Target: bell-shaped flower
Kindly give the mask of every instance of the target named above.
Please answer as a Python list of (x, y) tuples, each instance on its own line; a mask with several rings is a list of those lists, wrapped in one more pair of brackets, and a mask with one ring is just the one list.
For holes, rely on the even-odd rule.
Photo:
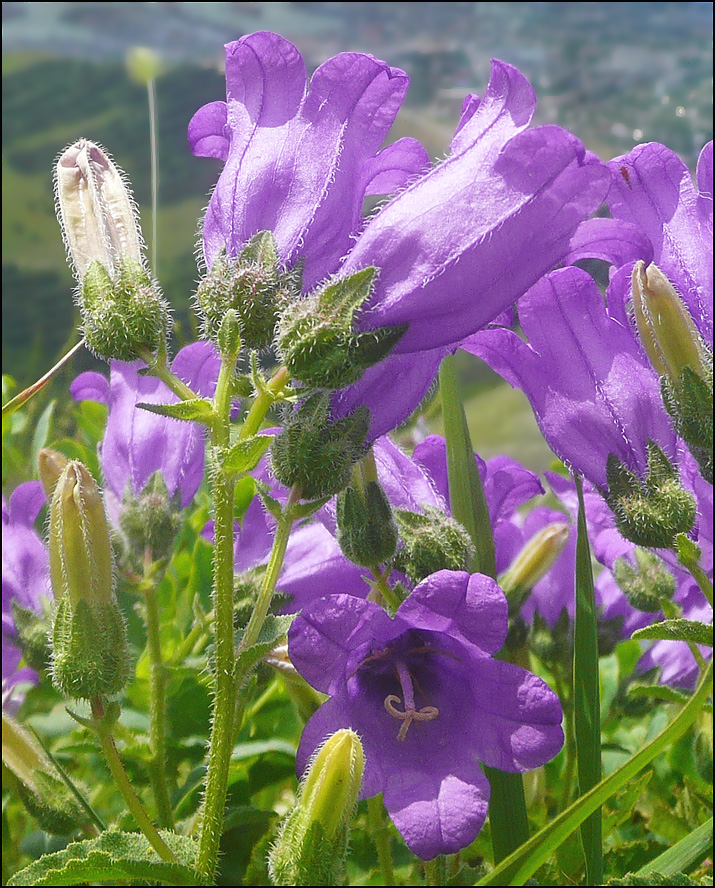
[(2, 508), (3, 542), (2, 551), (2, 632), (3, 642), (2, 671), (3, 693), (19, 682), (37, 680), (36, 673), (28, 668), (17, 670), (23, 654), (15, 641), (17, 633), (13, 617), (13, 603), (40, 616), (42, 612), (42, 598), (51, 598), (49, 579), (49, 558), (46, 547), (34, 528), (34, 523), (46, 499), (39, 481), (33, 481), (20, 484), (10, 497), (9, 505), (3, 497)]
[[(109, 412), (105, 434), (101, 447), (101, 460), (108, 511), (113, 522), (117, 525), (123, 498), (127, 489), (135, 497), (139, 496), (153, 475), (159, 471), (164, 481), (170, 499), (178, 493), (183, 509), (190, 504), (202, 481), (204, 470), (204, 431), (198, 424), (158, 415), (136, 407), (139, 403), (162, 404), (176, 403), (178, 399), (162, 382), (154, 377), (140, 374), (143, 363), (112, 361), (109, 381), (100, 373), (89, 371), (78, 376), (71, 385), (71, 395), (77, 400), (93, 400), (108, 405)], [(200, 342), (184, 347), (176, 356), (172, 365), (172, 371), (202, 397), (211, 397), (214, 392), (220, 366), (220, 357), (211, 343)]]
[(308, 81), (304, 62), (296, 46), (273, 32), (257, 32), (226, 45), (227, 102), (213, 102), (198, 110), (189, 124), (189, 141), (195, 155), (221, 159), (226, 163), (210, 201), (203, 226), (204, 257), (209, 268), (223, 248), (234, 259), (254, 234), (267, 229), (274, 233), (280, 259), (289, 266), (301, 259), (305, 261), (304, 284), (309, 288), (336, 270), (361, 222), (362, 201), (366, 195), (393, 193), (429, 166), (429, 158), (417, 140), (406, 138), (379, 150), (406, 95), (409, 79), (405, 73), (363, 53), (342, 53), (324, 62)]
[(523, 669), (492, 657), (504, 644), (507, 628), (507, 601), (495, 582), (486, 576), (441, 570), (420, 583), (403, 603), (392, 620), (377, 604), (347, 595), (333, 595), (309, 604), (293, 623), (289, 635), (289, 654), (294, 665), (309, 683), (330, 697), (307, 723), (298, 752), (298, 771), (303, 772), (318, 745), (338, 728), (351, 727), (360, 736), (366, 757), (362, 797), (382, 792), (386, 808), (411, 850), (423, 859), (456, 852), (468, 845), (480, 831), (487, 813), (490, 788), (479, 763), (514, 773), (536, 768), (555, 756), (563, 744), (562, 711), (557, 697), (541, 679)]
[(519, 303), (519, 316), (528, 343), (508, 329), (488, 329), (466, 339), (461, 346), (484, 360), (513, 386), (521, 388), (529, 399), (541, 431), (552, 450), (568, 465), (603, 491), (608, 490), (607, 461), (611, 454), (641, 479), (648, 471), (648, 441), (654, 441), (672, 461), (678, 457), (676, 434), (661, 399), (659, 381), (637, 342), (624, 311), (623, 288), (630, 283), (630, 271), (626, 266), (612, 279), (606, 305), (593, 279), (581, 269), (570, 267), (551, 273), (529, 290)]

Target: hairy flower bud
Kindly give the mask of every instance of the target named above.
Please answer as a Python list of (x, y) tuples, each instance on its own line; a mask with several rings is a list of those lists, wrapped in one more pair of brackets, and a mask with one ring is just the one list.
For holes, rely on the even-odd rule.
[(426, 577), (443, 569), (457, 571), (466, 571), (474, 555), (474, 547), (467, 531), (460, 523), (435, 508), (426, 507), (423, 514), (402, 510), (396, 510), (395, 515), (401, 539), (404, 545), (395, 555), (394, 564), (397, 569), (405, 573), (413, 582), (418, 583)]
[(283, 822), (279, 836), (269, 855), (269, 870), (273, 884), (302, 886), (335, 885), (342, 884), (347, 852), (348, 829), (354, 813), (364, 769), (364, 756), (361, 742), (357, 734), (350, 729), (340, 729), (330, 736), (316, 754), (305, 776), (296, 805)]
[(128, 679), (129, 659), (125, 624), (114, 593), (112, 548), (104, 505), (96, 483), (84, 465), (77, 461), (69, 461), (56, 484), (50, 509), (49, 538), (50, 571), (54, 595), (58, 602), (53, 628), (53, 677), (56, 685), (67, 696), (87, 699), (112, 695), (120, 691)]
[(390, 559), (395, 553), (398, 538), (397, 527), (389, 502), (378, 481), (367, 481), (363, 487), (350, 486), (340, 493), (337, 500), (337, 539), (343, 554), (352, 562), (362, 566), (373, 567)]
[(144, 266), (141, 237), (134, 203), (122, 173), (99, 146), (86, 140), (81, 140), (66, 148), (57, 162), (55, 175), (58, 216), (70, 258), (79, 281), (78, 299), (83, 316), (83, 330), (88, 348), (104, 359), (133, 360), (141, 349), (155, 350), (165, 339), (169, 313), (156, 285)]
[(609, 455), (607, 462), (608, 491), (606, 500), (614, 514), (618, 530), (629, 540), (639, 546), (658, 548), (667, 548), (673, 545), (677, 534), (690, 532), (694, 524), (696, 512), (695, 502), (691, 494), (682, 487), (676, 468), (657, 444), (650, 440), (647, 445), (648, 453), (648, 476), (643, 482), (613, 454)]
[(16, 788), (24, 804), (46, 832), (56, 835), (68, 835), (86, 822), (86, 815), (52, 763), (29, 733), (4, 711), (2, 717), (2, 761), (18, 782)]
[(138, 497), (134, 497), (128, 487), (123, 500), (120, 524), (135, 560), (135, 564), (141, 565), (148, 547), (154, 560), (159, 560), (170, 555), (180, 524), (180, 498), (176, 494), (174, 498), (169, 497), (167, 487), (161, 472), (155, 472)]
[(361, 407), (349, 416), (336, 422), (331, 422), (328, 415), (330, 397), (325, 393), (318, 393), (307, 399), (285, 425), (283, 433), (275, 438), (272, 447), (272, 465), (275, 476), (284, 485), (299, 488), (304, 499), (316, 499), (336, 494), (348, 484), (352, 467), (364, 453), (369, 421), (369, 413), (366, 407)]
[(266, 348), (271, 344), (281, 309), (289, 302), (299, 298), (301, 290), (300, 267), (288, 272), (280, 267), (274, 239), (270, 231), (262, 231), (252, 238), (237, 259), (229, 259), (224, 251), (215, 259), (210, 270), (200, 282), (196, 295), (197, 309), (203, 323), (203, 335), (216, 341), (225, 315), (231, 309), (236, 312), (240, 321), (242, 337), (246, 346), (252, 349)]
[(383, 359), (406, 331), (407, 325), (381, 328), (366, 332), (358, 332), (353, 329), (354, 314), (371, 295), (377, 270), (371, 266), (344, 279), (333, 281), (307, 298), (291, 303), (282, 316), (277, 333), (278, 350), (291, 375), (307, 385), (327, 389), (339, 389), (355, 383), (367, 369)]
[(564, 550), (570, 535), (570, 526), (564, 522), (555, 522), (543, 528), (531, 538), (518, 554), (507, 571), (499, 579), (499, 585), (508, 597), (511, 614), (518, 612), (526, 597), (533, 588), (548, 572)]

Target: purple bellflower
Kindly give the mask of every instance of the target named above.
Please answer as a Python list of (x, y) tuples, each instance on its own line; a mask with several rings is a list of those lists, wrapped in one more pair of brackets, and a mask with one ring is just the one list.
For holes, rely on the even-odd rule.
[(490, 789), (479, 763), (515, 773), (535, 768), (554, 757), (563, 745), (562, 712), (558, 698), (541, 679), (519, 667), (492, 658), (503, 645), (507, 629), (507, 602), (494, 580), (477, 574), (441, 570), (419, 584), (391, 619), (377, 604), (347, 595), (335, 595), (313, 602), (295, 619), (288, 636), (291, 661), (308, 682), (330, 697), (307, 723), (298, 752), (298, 771), (304, 771), (316, 747), (336, 729), (351, 726), (360, 736), (365, 752), (364, 798), (382, 792), (386, 808), (410, 849), (423, 859), (456, 852), (468, 845), (480, 831), (487, 813)]
[(392, 193), (430, 165), (428, 155), (417, 141), (408, 137), (380, 150), (405, 96), (410, 81), (405, 73), (363, 53), (342, 53), (322, 63), (308, 83), (304, 61), (295, 46), (275, 33), (257, 32), (226, 45), (227, 102), (213, 102), (198, 110), (190, 122), (188, 136), (194, 154), (221, 159), (226, 163), (211, 199), (203, 226), (204, 256), (209, 269), (222, 248), (234, 258), (253, 235), (265, 229), (274, 233), (280, 259), (287, 265), (305, 259), (304, 282), (309, 289), (335, 270), (350, 246), (352, 234), (360, 227), (363, 200), (366, 195)]
[(553, 272), (531, 288), (519, 303), (519, 316), (528, 343), (511, 330), (495, 328), (479, 332), (463, 341), (462, 347), (484, 360), (513, 386), (521, 388), (529, 399), (546, 442), (560, 459), (603, 491), (607, 489), (606, 465), (609, 454), (615, 454), (623, 465), (643, 479), (647, 470), (647, 441), (654, 440), (671, 460), (678, 460), (677, 438), (662, 402), (659, 382), (635, 336), (625, 312), (624, 293), (630, 282), (630, 269), (625, 267), (615, 274), (609, 287), (607, 307), (593, 279), (581, 269), (570, 267)]
[[(150, 478), (158, 471), (162, 474), (170, 498), (179, 493), (182, 508), (190, 504), (202, 481), (204, 470), (204, 433), (199, 425), (154, 414), (137, 407), (138, 403), (171, 404), (179, 400), (159, 379), (139, 374), (143, 362), (111, 361), (110, 380), (98, 372), (86, 372), (77, 377), (71, 385), (71, 395), (77, 400), (93, 400), (108, 405), (109, 412), (105, 434), (101, 447), (101, 463), (106, 484), (105, 495), (108, 511), (114, 523), (118, 524), (122, 500), (128, 486), (135, 497), (140, 495)], [(181, 349), (172, 363), (173, 372), (203, 397), (212, 397), (220, 366), (220, 356), (209, 342), (198, 342)]]
[(19, 682), (37, 682), (37, 674), (29, 668), (17, 669), (23, 654), (15, 641), (17, 635), (12, 614), (12, 603), (41, 615), (43, 597), (51, 597), (49, 577), (49, 557), (45, 546), (33, 526), (36, 519), (46, 499), (39, 481), (32, 481), (19, 485), (10, 497), (9, 505), (3, 497), (2, 508), (3, 540), (2, 553), (2, 673), (3, 695)]
[[(204, 224), (204, 255), (209, 268), (223, 247), (231, 258), (260, 230), (273, 230), (282, 262), (289, 264), (304, 259), (306, 291), (330, 274), (343, 277), (372, 265), (379, 269), (375, 290), (358, 317), (361, 330), (407, 323), (409, 327), (391, 356), (368, 370), (359, 382), (334, 395), (334, 418), (349, 414), (363, 403), (371, 409), (370, 441), (402, 423), (423, 398), (446, 351), (499, 315), (566, 255), (577, 227), (601, 205), (610, 184), (609, 170), (572, 135), (555, 125), (528, 129), (537, 102), (530, 85), (517, 69), (496, 60), (484, 97), (467, 96), (448, 159), (424, 175), (428, 158), (418, 142), (403, 139), (378, 152), (404, 96), (408, 81), (404, 73), (366, 55), (343, 52), (317, 69), (308, 89), (303, 61), (294, 46), (275, 34), (259, 32), (227, 45), (227, 103), (215, 102), (199, 110), (190, 124), (189, 139), (195, 154), (224, 159), (225, 166), (212, 197)], [(365, 224), (360, 215), (364, 194), (399, 192)]]

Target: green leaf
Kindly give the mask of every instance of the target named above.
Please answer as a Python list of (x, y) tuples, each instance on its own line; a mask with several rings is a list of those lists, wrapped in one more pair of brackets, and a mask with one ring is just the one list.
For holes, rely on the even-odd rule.
[(209, 426), (214, 421), (215, 415), (213, 407), (210, 401), (200, 398), (193, 398), (173, 404), (160, 404), (138, 403), (137, 407), (159, 415), (180, 420), (201, 422)]
[(120, 880), (141, 880), (188, 886), (205, 884), (192, 867), (196, 852), (195, 840), (167, 831), (162, 831), (162, 836), (177, 859), (177, 864), (170, 864), (161, 860), (142, 834), (116, 831), (108, 831), (93, 839), (72, 843), (60, 852), (43, 856), (16, 874), (9, 880), (8, 885), (27, 886), (42, 885), (53, 886), (63, 886), (104, 881), (116, 884)]
[(669, 619), (643, 628), (633, 633), (633, 638), (640, 640), (659, 640), (682, 641), (713, 647), (713, 625), (682, 619)]
[[(689, 695), (668, 686), (662, 685), (635, 685), (629, 689), (629, 694), (634, 697), (649, 697), (667, 702), (683, 705), (690, 699)], [(703, 707), (704, 711), (709, 712), (713, 711), (711, 704), (707, 703)]]
[(692, 880), (691, 878), (682, 873), (675, 873), (667, 876), (657, 872), (647, 872), (642, 874), (638, 873), (628, 873), (622, 878), (611, 879), (607, 884), (610, 886), (668, 886), (698, 886), (705, 883)]
[(648, 744), (586, 794), (581, 797), (507, 858), (476, 884), (502, 886), (523, 885), (564, 841), (596, 810), (662, 752), (682, 736), (695, 721), (711, 691), (714, 666), (710, 663), (693, 696), (674, 720)]
[(260, 497), (263, 504), (267, 511), (279, 522), (282, 518), (283, 514), (280, 502), (270, 495), (268, 487), (258, 479), (254, 479), (257, 493)]
[[(256, 642), (238, 655), (235, 665), (235, 674), (242, 681), (258, 662), (275, 647), (286, 634), (296, 614), (276, 616), (269, 614), (266, 618)], [(239, 644), (243, 633), (237, 633), (237, 641)]]
[[(599, 666), (597, 615), (590, 549), (588, 538), (582, 482), (580, 476), (574, 476), (579, 502), (577, 529), (575, 586), (576, 591), (574, 638), (574, 720), (578, 770), (579, 794), (583, 795), (599, 783), (602, 775), (601, 758)], [(603, 883), (602, 830), (601, 811), (597, 810), (580, 826), (585, 858), (587, 883), (595, 886)]]
[(36, 424), (35, 431), (33, 435), (31, 452), (32, 466), (36, 467), (39, 451), (45, 447), (49, 439), (51, 423), (56, 401), (52, 400), (42, 412)]
[(636, 803), (648, 785), (653, 775), (651, 769), (623, 788), (614, 800), (618, 809), (604, 816), (603, 821), (603, 836), (607, 837), (612, 831), (623, 824), (630, 818)]
[[(442, 362), (439, 373), (440, 388), (447, 453), (450, 501), (453, 518), (466, 528), (475, 546), (475, 556), (472, 569), (496, 578), (496, 559), (492, 530), (485, 497), (458, 388), (453, 356), (449, 355)], [(495, 861), (501, 860), (529, 839), (529, 830), (522, 776), (485, 767), (485, 772), (491, 786), (490, 817), (492, 841)]]
[(375, 267), (370, 266), (355, 273), (346, 278), (335, 280), (329, 283), (320, 295), (320, 306), (326, 308), (338, 318), (349, 324), (356, 309), (360, 307), (369, 297), (372, 291), (377, 271)]
[(255, 467), (269, 446), (274, 436), (265, 434), (257, 434), (238, 441), (228, 450), (223, 460), (223, 471), (228, 475), (235, 476), (251, 470)]
[(711, 817), (707, 822), (699, 826), (695, 830), (641, 869), (635, 874), (639, 876), (656, 873), (669, 877), (681, 872), (688, 870), (697, 865), (712, 852), (713, 844), (713, 818)]

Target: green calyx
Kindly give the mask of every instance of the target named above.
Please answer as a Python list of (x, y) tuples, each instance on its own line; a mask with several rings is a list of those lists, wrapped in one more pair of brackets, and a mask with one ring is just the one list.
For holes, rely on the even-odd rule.
[(374, 567), (389, 560), (395, 553), (398, 537), (397, 526), (388, 500), (382, 488), (377, 481), (368, 481), (361, 487), (351, 485), (338, 495), (337, 504), (337, 537), (342, 553), (353, 563), (367, 567)]
[(643, 482), (613, 454), (609, 455), (607, 462), (608, 491), (606, 495), (606, 501), (614, 513), (618, 530), (635, 545), (656, 548), (668, 548), (673, 545), (677, 534), (689, 532), (693, 528), (696, 512), (695, 502), (691, 494), (682, 487), (677, 470), (659, 446), (650, 440), (647, 445), (648, 455), (648, 474)]
[(406, 574), (413, 582), (418, 583), (431, 574), (443, 569), (454, 570), (467, 570), (474, 555), (474, 547), (467, 531), (459, 522), (432, 507), (424, 507), (424, 514), (401, 510), (396, 510), (395, 515), (403, 547), (397, 551), (393, 563), (396, 569)]
[(272, 343), (280, 312), (284, 306), (300, 297), (302, 284), (300, 265), (288, 271), (280, 267), (275, 241), (271, 232), (265, 231), (257, 234), (252, 238), (236, 260), (229, 259), (224, 252), (219, 255), (200, 284), (196, 294), (197, 309), (202, 321), (204, 335), (208, 338), (218, 341), (225, 315), (231, 310), (236, 312), (243, 342), (249, 349), (264, 349)]
[(52, 631), (52, 643), (53, 651), (52, 672), (54, 684), (63, 695), (71, 698), (84, 699), (103, 698), (116, 695), (123, 689), (130, 677), (130, 659), (125, 622), (116, 599), (93, 605), (81, 600), (75, 607), (67, 596), (59, 602)]
[(83, 330), (87, 347), (100, 358), (130, 361), (137, 358), (141, 350), (155, 351), (165, 342), (169, 320), (168, 306), (160, 294), (158, 287), (141, 264), (133, 260), (123, 260), (114, 271), (114, 278), (97, 260), (91, 263), (83, 280), (79, 294), (79, 301), (83, 322)]
[(644, 612), (654, 613), (660, 611), (664, 600), (670, 600), (675, 592), (676, 585), (674, 577), (660, 557), (652, 552), (640, 548), (635, 550), (636, 566), (624, 558), (619, 558), (615, 565), (614, 573), (617, 582), (633, 607)]
[(163, 477), (160, 472), (156, 472), (150, 479), (139, 496), (135, 499), (129, 487), (125, 493), (120, 521), (120, 525), (135, 561), (140, 564), (148, 547), (155, 561), (170, 556), (180, 523), (178, 495), (170, 499)]
[(377, 272), (375, 267), (368, 267), (344, 279), (332, 281), (323, 289), (289, 305), (281, 318), (277, 332), (278, 349), (284, 363), (293, 377), (309, 386), (336, 390), (355, 383), (367, 369), (382, 360), (399, 340), (407, 329), (407, 324), (362, 332), (354, 331), (354, 315), (371, 295)]
[(317, 393), (307, 399), (285, 425), (283, 433), (275, 438), (272, 447), (272, 465), (275, 476), (283, 485), (299, 488), (304, 499), (310, 500), (335, 495), (349, 483), (352, 466), (363, 456), (369, 425), (369, 411), (364, 405), (349, 416), (334, 422), (329, 419), (329, 394)]
[(676, 430), (685, 441), (698, 464), (703, 478), (711, 484), (713, 483), (713, 380), (712, 353), (706, 353), (704, 361), (705, 370), (702, 376), (690, 367), (685, 367), (676, 380), (666, 376), (661, 378), (661, 393), (665, 407), (673, 419)]

